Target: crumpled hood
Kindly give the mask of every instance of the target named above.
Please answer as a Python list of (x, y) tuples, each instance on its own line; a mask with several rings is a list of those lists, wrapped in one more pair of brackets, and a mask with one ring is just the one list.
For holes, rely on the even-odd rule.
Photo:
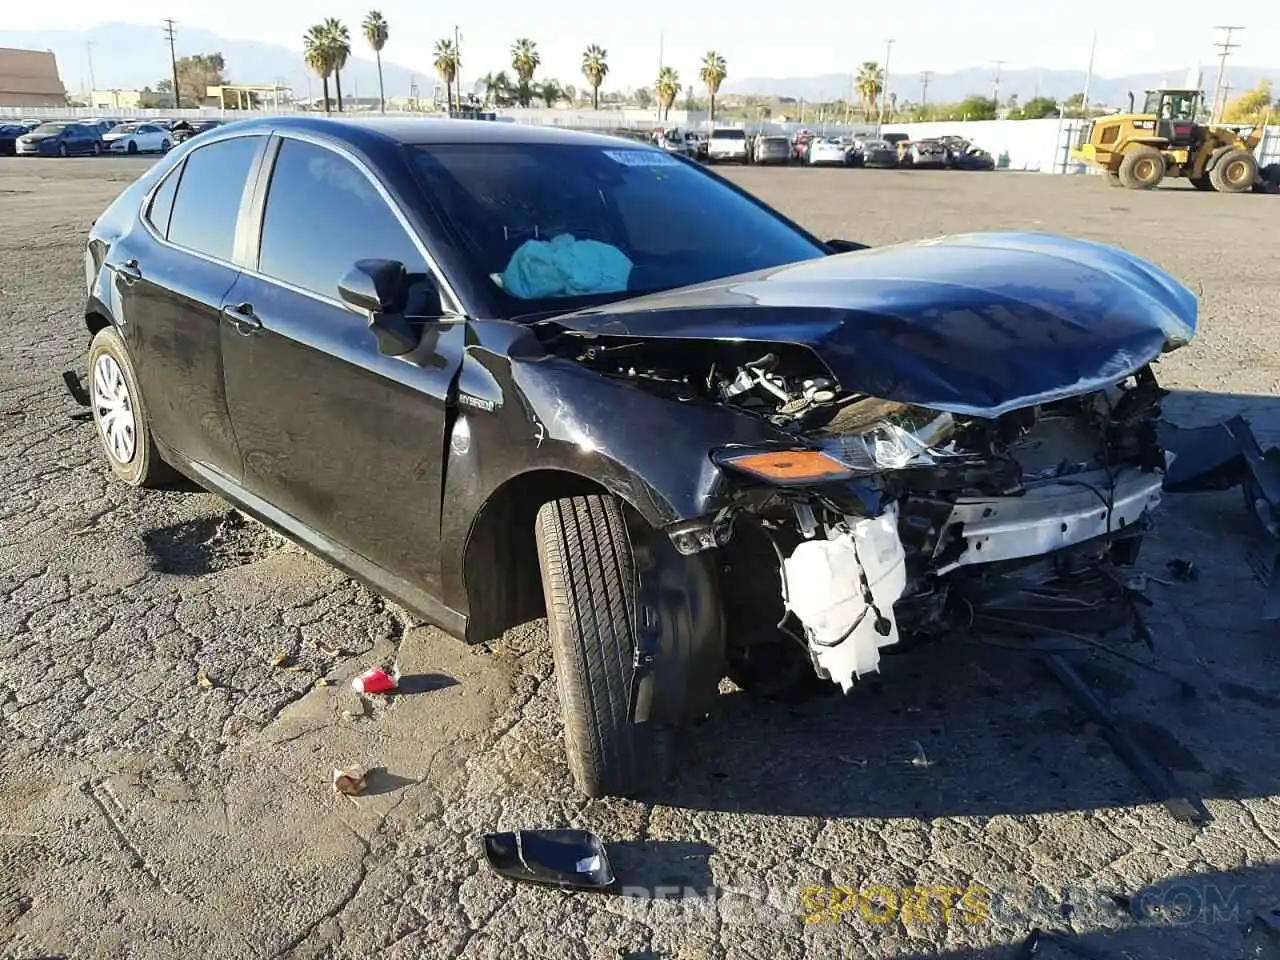
[(800, 344), (813, 350), (843, 389), (955, 413), (993, 417), (1012, 410), (1095, 391), (1125, 378), (1165, 352), (1186, 344), (1195, 334), (1197, 297), (1169, 274), (1121, 249), (1077, 239), (1037, 233), (992, 232), (957, 235), (825, 257), (563, 315), (543, 323), (585, 335), (627, 339), (736, 340)]

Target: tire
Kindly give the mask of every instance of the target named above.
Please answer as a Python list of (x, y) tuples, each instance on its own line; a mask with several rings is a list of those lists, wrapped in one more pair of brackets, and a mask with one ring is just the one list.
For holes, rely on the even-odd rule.
[(1214, 189), (1222, 193), (1238, 194), (1251, 191), (1257, 176), (1257, 162), (1252, 153), (1242, 149), (1236, 149), (1230, 151), (1221, 157), (1210, 172), (1209, 177)]
[[(150, 430), (148, 416), (132, 363), (122, 339), (114, 327), (107, 327), (94, 336), (89, 353), (89, 385), (92, 413), (100, 444), (113, 474), (131, 487), (150, 488), (163, 486), (176, 478), (173, 469), (161, 459)], [(103, 421), (111, 411), (119, 411), (118, 417), (126, 415), (132, 420), (132, 443), (113, 443), (113, 438), (120, 439)]]
[(95, 141), (92, 147), (92, 156), (100, 156), (102, 152), (102, 147), (101, 143)]
[(1143, 146), (1135, 148), (1124, 155), (1118, 170), (1118, 176), (1122, 185), (1129, 189), (1147, 190), (1156, 187), (1164, 176), (1166, 168), (1164, 159), (1160, 152), (1152, 147)]
[(171, 147), (170, 141), (167, 138), (161, 141), (160, 152), (163, 154), (167, 153)]
[(65, 143), (63, 143), (58, 145), (58, 154), (60, 158), (67, 158), (69, 154), (68, 148)]
[(133, 155), (138, 153), (138, 149), (136, 141), (129, 141), (127, 148), (127, 154)]
[(606, 494), (564, 498), (545, 504), (537, 514), (535, 532), (569, 765), (579, 791), (590, 797), (633, 795), (666, 773), (659, 761), (666, 756), (657, 739), (630, 722), (630, 695), (635, 643), (635, 563), (620, 501)]

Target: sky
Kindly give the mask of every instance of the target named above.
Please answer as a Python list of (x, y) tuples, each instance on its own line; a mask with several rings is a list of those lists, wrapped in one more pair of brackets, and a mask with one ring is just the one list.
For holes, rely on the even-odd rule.
[[(551, 6), (520, 0), (483, 0), (455, 6), (465, 75), (509, 67), (509, 46), (517, 36), (536, 40), (544, 63), (539, 75), (574, 82), (585, 45), (597, 42), (609, 52), (609, 88), (652, 83), (660, 59), (679, 70), (682, 81), (693, 82), (702, 55), (711, 48), (725, 56), (730, 78), (804, 76), (849, 72), (864, 60), (885, 61), (887, 40), (891, 38), (890, 73), (944, 72), (1005, 62), (1004, 68), (1086, 69), (1092, 36), (1097, 31), (1095, 70), (1104, 76), (1163, 71), (1213, 61), (1220, 20), (1247, 27), (1236, 35), (1232, 63), (1268, 67), (1280, 60), (1280, 11), (1273, 0), (1236, 0), (1217, 13), (1207, 4), (1163, 5), (1154, 16), (1105, 16), (1114, 7), (1105, 3), (1066, 4), (995, 0), (972, 4), (948, 0), (910, 0), (872, 5), (840, 0), (807, 0), (783, 6), (758, 0), (707, 0), (664, 7), (640, 3), (612, 4), (598, 0), (560, 0)], [(455, 22), (441, 18), (442, 5), (414, 0), (323, 0), (323, 4), (248, 0), (132, 0), (126, 7), (108, 11), (99, 0), (47, 0), (41, 4), (7, 0), (2, 20), (6, 29), (84, 29), (109, 19), (141, 24), (173, 17), (180, 35), (183, 25), (208, 29), (228, 38), (260, 40), (300, 49), (305, 26), (326, 16), (336, 16), (351, 26), (354, 39), (369, 3), (375, 3), (392, 28), (383, 58), (430, 75), (434, 40), (452, 34)]]

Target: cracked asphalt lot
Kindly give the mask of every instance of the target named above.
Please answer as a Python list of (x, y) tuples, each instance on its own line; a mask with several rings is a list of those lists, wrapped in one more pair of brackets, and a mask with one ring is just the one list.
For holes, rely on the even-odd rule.
[[(792, 707), (753, 704), (726, 682), (718, 709), (689, 737), (678, 777), (646, 802), (580, 800), (570, 787), (543, 624), (526, 624), (489, 648), (472, 649), (411, 621), (373, 594), (194, 489), (136, 494), (109, 480), (92, 431), (58, 380), (84, 356), (82, 245), (87, 226), (147, 161), (0, 160), (0, 632), (0, 957), (184, 957), (751, 958), (943, 956), (955, 960), (1009, 958), (1032, 925), (1061, 930), (1079, 946), (1131, 958), (1277, 957), (1280, 945), (1253, 916), (1280, 908), (1280, 752), (1275, 749), (1280, 703), (1276, 628), (1260, 619), (1273, 546), (1254, 534), (1238, 492), (1168, 497), (1139, 567), (1162, 579), (1170, 557), (1192, 559), (1199, 579), (1149, 586), (1154, 652), (1135, 642), (1120, 648), (1193, 683), (1188, 697), (1168, 677), (1095, 652), (1070, 654), (1140, 740), (1214, 816), (1204, 828), (1180, 823), (1151, 798), (1026, 648), (955, 642), (886, 658), (882, 684)], [(1159, 365), (1171, 419), (1190, 426), (1243, 412), (1266, 443), (1280, 441), (1277, 409), (1280, 200), (1164, 189), (1148, 194), (1111, 190), (1098, 180), (1037, 175), (744, 169), (727, 173), (820, 234), (879, 243), (987, 227), (1053, 230), (1121, 244), (1173, 271), (1202, 295), (1200, 337)], [(583, 895), (508, 884), (480, 864), (481, 832), (539, 824), (592, 827), (609, 843), (627, 896)], [(353, 697), (347, 679), (379, 660), (397, 661), (412, 691), (375, 704)], [(936, 892), (924, 911), (893, 911), (903, 887), (982, 888), (986, 910), (944, 912)], [(330, 767), (356, 763), (372, 768), (369, 793), (353, 801), (330, 790)], [(1047, 943), (1036, 956), (1072, 956)]]

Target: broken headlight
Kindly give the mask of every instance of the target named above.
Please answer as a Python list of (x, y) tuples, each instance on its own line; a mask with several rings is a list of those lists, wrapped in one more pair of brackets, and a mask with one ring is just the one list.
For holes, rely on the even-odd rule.
[(945, 452), (938, 449), (954, 429), (954, 420), (950, 414), (944, 413), (918, 425), (885, 419), (872, 423), (856, 433), (840, 435), (831, 439), (823, 449), (856, 472), (869, 473), (900, 469), (914, 464), (933, 463), (936, 455)]

